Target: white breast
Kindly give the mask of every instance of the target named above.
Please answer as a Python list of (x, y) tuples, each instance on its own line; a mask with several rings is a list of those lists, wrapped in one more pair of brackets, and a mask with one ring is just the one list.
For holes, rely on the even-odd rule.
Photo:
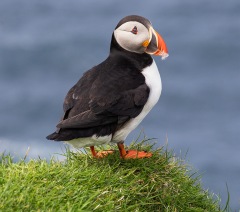
[(117, 142), (124, 141), (130, 132), (135, 129), (149, 112), (158, 101), (161, 94), (162, 87), (161, 78), (158, 69), (154, 60), (151, 66), (145, 68), (142, 72), (145, 78), (145, 81), (150, 90), (149, 97), (141, 113), (136, 117), (132, 119), (124, 125), (124, 127), (117, 131), (114, 135), (112, 139), (112, 142)]

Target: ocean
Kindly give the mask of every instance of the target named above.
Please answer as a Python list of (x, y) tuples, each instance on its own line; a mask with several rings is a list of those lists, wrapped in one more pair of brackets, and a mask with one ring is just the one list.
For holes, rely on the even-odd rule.
[(137, 129), (128, 136), (126, 143), (130, 143), (143, 131), (148, 138), (153, 138), (157, 142), (156, 147), (167, 145), (169, 149), (173, 149), (176, 155), (182, 158), (202, 175), (202, 187), (221, 196), (223, 206), (227, 200), (227, 186), (230, 193), (230, 205), (233, 211), (240, 209), (240, 61), (240, 1), (236, 0), (225, 1), (205, 0), (195, 2), (184, 0), (156, 1), (112, 1), (108, 0), (96, 1), (56, 0), (30, 0), (1, 0), (0, 7), (0, 152), (11, 153), (16, 158), (23, 157), (30, 146), (28, 158), (48, 158), (63, 153), (65, 146), (61, 143), (48, 141), (44, 138), (53, 131), (62, 114), (62, 103), (67, 92), (78, 80), (84, 72), (103, 61), (109, 55), (109, 47), (112, 33), (118, 21), (126, 15), (135, 14), (143, 16), (150, 20), (155, 28), (163, 37), (168, 47), (170, 56), (164, 62), (158, 57), (154, 57), (160, 71), (163, 85), (163, 91), (159, 102)]

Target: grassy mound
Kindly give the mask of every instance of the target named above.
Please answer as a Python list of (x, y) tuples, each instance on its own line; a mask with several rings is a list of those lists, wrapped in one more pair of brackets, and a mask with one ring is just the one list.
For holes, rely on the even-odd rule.
[[(202, 189), (197, 177), (189, 176), (188, 166), (184, 165), (166, 150), (159, 149), (153, 151), (153, 157), (148, 159), (126, 160), (120, 159), (117, 151), (113, 154), (103, 159), (94, 159), (88, 154), (74, 153), (67, 151), (66, 156), (66, 161), (62, 162), (53, 159), (49, 162), (41, 159), (27, 162), (21, 161), (13, 164), (11, 156), (0, 156), (0, 211), (167, 211), (171, 212), (178, 211), (220, 211), (219, 202), (213, 199), (213, 195)], [(150, 150), (150, 146), (133, 144), (135, 149)]]

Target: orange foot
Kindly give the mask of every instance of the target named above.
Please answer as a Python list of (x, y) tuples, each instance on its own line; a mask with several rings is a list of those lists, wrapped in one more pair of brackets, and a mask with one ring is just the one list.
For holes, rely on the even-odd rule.
[(98, 152), (95, 151), (94, 146), (90, 146), (91, 152), (93, 157), (96, 158), (103, 158), (110, 154), (114, 153), (114, 150), (106, 150)]
[(141, 151), (133, 150), (128, 150), (127, 152), (126, 150), (126, 155), (123, 156), (124, 159), (137, 159), (144, 158), (148, 158), (152, 157), (152, 153), (150, 152)]
[(118, 143), (118, 146), (121, 158), (127, 159), (131, 159), (146, 158), (152, 157), (152, 153), (150, 152), (140, 151), (134, 150), (130, 150), (126, 151), (124, 147), (123, 143)]
[(96, 152), (96, 155), (93, 157), (99, 158), (103, 158), (110, 154), (113, 154), (114, 152), (114, 150), (102, 150), (104, 151)]

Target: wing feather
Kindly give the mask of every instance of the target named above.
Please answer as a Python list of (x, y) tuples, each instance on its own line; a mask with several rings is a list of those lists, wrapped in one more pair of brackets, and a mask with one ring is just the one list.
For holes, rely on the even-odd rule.
[[(86, 128), (106, 125), (113, 123), (121, 124), (126, 121), (140, 114), (149, 96), (149, 89), (145, 82), (145, 78), (137, 68), (136, 70), (130, 65), (125, 63), (124, 67), (119, 68), (115, 67), (115, 64), (112, 64), (105, 62), (93, 68), (84, 74), (82, 78), (69, 90), (64, 102), (64, 113), (63, 120), (56, 126), (59, 128)], [(111, 66), (111, 71), (108, 70)]]

